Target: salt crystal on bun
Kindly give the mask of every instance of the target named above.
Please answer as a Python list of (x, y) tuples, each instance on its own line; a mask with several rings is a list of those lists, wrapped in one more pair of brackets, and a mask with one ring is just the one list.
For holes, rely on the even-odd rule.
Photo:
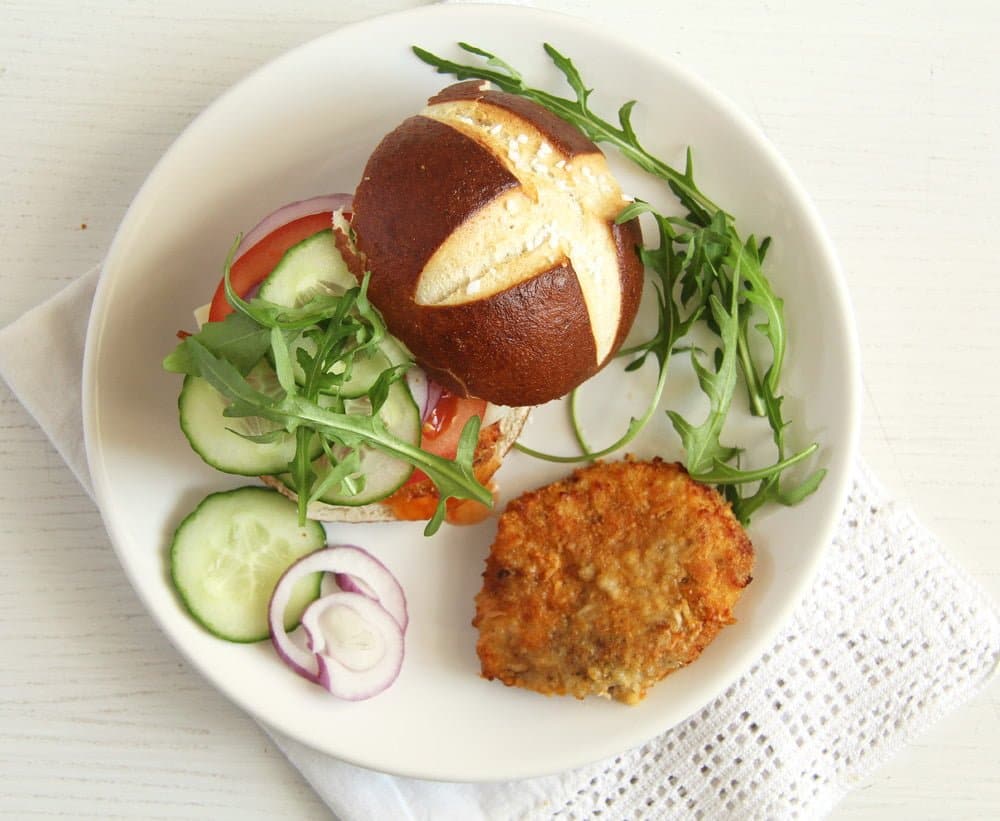
[(624, 341), (638, 309), (644, 271), (636, 250), (641, 240), (638, 222), (614, 223), (627, 203), (600, 150), (576, 128), (536, 103), (470, 81), (450, 86), (429, 100), (428, 106), (387, 135), (371, 155), (353, 200), (352, 234), (364, 265), (371, 273), (368, 296), (383, 315), (391, 332), (408, 346), (418, 363), (436, 380), (455, 393), (509, 406), (533, 406), (564, 395), (602, 368)]

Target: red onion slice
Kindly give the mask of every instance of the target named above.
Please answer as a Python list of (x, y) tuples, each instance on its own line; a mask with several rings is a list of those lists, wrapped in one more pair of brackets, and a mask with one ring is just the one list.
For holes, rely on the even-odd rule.
[(326, 211), (333, 211), (350, 206), (352, 199), (351, 194), (337, 193), (294, 202), (283, 206), (262, 219), (255, 227), (245, 234), (237, 248), (233, 259), (234, 263), (243, 253), (256, 244), (262, 239), (285, 225), (297, 219)]
[[(324, 662), (321, 650), (329, 644), (322, 639), (323, 631), (316, 626), (324, 608), (344, 600), (337, 596), (350, 596), (365, 600), (368, 604), (357, 604), (354, 598), (341, 606), (349, 606), (365, 620), (372, 613), (369, 603), (388, 615), (400, 637), (400, 647), (408, 619), (405, 596), (399, 583), (388, 568), (372, 555), (357, 546), (343, 545), (323, 548), (303, 557), (286, 570), (279, 580), (270, 600), (268, 614), (271, 639), (277, 653), (292, 670), (312, 682), (325, 685), (324, 681), (336, 679), (338, 691), (356, 693), (343, 698), (363, 698), (357, 693), (372, 692), (373, 682), (385, 677), (385, 665), (372, 663), (367, 666), (379, 668), (357, 686), (341, 682), (353, 662), (345, 663), (342, 653)], [(310, 649), (301, 648), (284, 629), (284, 615), (294, 584), (303, 577), (316, 572), (323, 572), (345, 580), (353, 590), (328, 593), (321, 587), (321, 597), (312, 603), (303, 615), (302, 624), (309, 639)], [(372, 616), (379, 635), (386, 633), (379, 614)], [(390, 650), (395, 646), (395, 637), (386, 638)], [(311, 612), (312, 628), (307, 627), (306, 614)]]
[(345, 574), (325, 574), (321, 581), (320, 592), (321, 596), (340, 591), (359, 593), (377, 601), (378, 597), (372, 589), (359, 578)]
[(376, 601), (359, 593), (339, 592), (318, 599), (308, 606), (302, 617), (302, 625), (308, 636), (319, 666), (319, 683), (335, 696), (347, 700), (360, 700), (372, 697), (388, 688), (399, 675), (404, 655), (403, 630), (393, 616)]
[(428, 391), (426, 401), (422, 416), (422, 421), (427, 421), (428, 417), (439, 401), (443, 391), (443, 387), (435, 381), (428, 379)]
[(362, 548), (351, 545), (343, 545), (333, 548), (340, 552), (337, 558), (337, 568), (326, 568), (336, 585), (336, 589), (331, 585), (329, 577), (325, 577), (321, 584), (321, 596), (338, 590), (359, 593), (376, 601), (393, 616), (404, 631), (408, 625), (408, 613), (405, 595), (397, 579), (383, 563)]
[[(289, 567), (279, 579), (272, 594), (268, 608), (268, 621), (271, 640), (277, 654), (294, 672), (314, 683), (320, 683), (320, 670), (316, 655), (298, 645), (284, 628), (284, 615), (295, 583), (305, 575), (298, 570), (301, 560)], [(325, 551), (321, 548), (317, 553), (310, 554), (302, 558), (307, 559)]]
[(409, 369), (406, 374), (407, 383), (414, 401), (421, 410), (421, 421), (425, 423), (434, 407), (438, 404), (444, 389), (440, 384), (428, 377), (425, 371), (415, 366)]
[(419, 366), (413, 366), (405, 373), (405, 378), (412, 397), (415, 403), (420, 410), (421, 414), (421, 421), (425, 421), (428, 408), (428, 392), (429, 380), (425, 372)]
[(364, 581), (356, 577), (346, 574), (339, 574), (334, 577), (339, 589), (348, 592), (358, 593), (364, 595), (377, 601), (379, 597)]

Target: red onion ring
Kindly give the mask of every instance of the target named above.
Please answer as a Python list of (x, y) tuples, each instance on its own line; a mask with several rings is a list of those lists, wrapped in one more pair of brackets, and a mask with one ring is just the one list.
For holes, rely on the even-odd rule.
[(287, 204), (265, 217), (241, 239), (233, 258), (234, 262), (262, 239), (285, 225), (297, 219), (326, 211), (334, 211), (350, 206), (353, 198), (350, 194), (337, 193), (315, 197)]
[(352, 592), (361, 594), (373, 599), (378, 600), (377, 596), (371, 588), (362, 580), (348, 574), (337, 574), (334, 578), (338, 589), (347, 592)]
[[(343, 698), (358, 699), (380, 692), (377, 686), (384, 681), (383, 689), (396, 678), (402, 661), (402, 635), (409, 621), (405, 596), (399, 583), (385, 565), (366, 551), (356, 546), (344, 545), (326, 547), (305, 556), (289, 567), (276, 584), (268, 606), (269, 629), (273, 646), (281, 659), (295, 672), (310, 681), (321, 685)], [(323, 655), (327, 644), (320, 626), (321, 613), (331, 606), (345, 606), (372, 628), (385, 644), (387, 653), (395, 654), (398, 644), (399, 658), (373, 664), (362, 670), (354, 670), (356, 681), (350, 680), (351, 667), (336, 657)], [(298, 646), (284, 628), (284, 616), (294, 585), (302, 578), (315, 572), (323, 572), (358, 581), (357, 590), (325, 593), (308, 607), (302, 618), (302, 625), (308, 637), (310, 650)], [(391, 621), (393, 629), (387, 630), (382, 613)], [(362, 583), (368, 592), (360, 592)]]
[(380, 585), (380, 589), (376, 589), (364, 579), (350, 574), (341, 573), (334, 576), (338, 588), (342, 591), (356, 593), (376, 601), (390, 613), (404, 631), (408, 625), (408, 614), (405, 599), (402, 595), (402, 590), (396, 582), (395, 586), (400, 590), (398, 595), (385, 584)]
[(376, 601), (389, 612), (404, 631), (408, 625), (408, 611), (404, 592), (398, 581), (388, 568), (376, 558), (360, 548), (344, 545), (337, 549), (347, 549), (360, 551), (370, 560), (364, 569), (358, 572), (328, 572), (321, 582), (320, 595), (324, 596), (339, 591), (358, 593)]
[(350, 592), (339, 592), (314, 600), (303, 613), (302, 624), (318, 663), (320, 684), (332, 694), (346, 700), (360, 700), (372, 697), (388, 688), (399, 675), (404, 655), (403, 630), (393, 616), (375, 600), (361, 594)]

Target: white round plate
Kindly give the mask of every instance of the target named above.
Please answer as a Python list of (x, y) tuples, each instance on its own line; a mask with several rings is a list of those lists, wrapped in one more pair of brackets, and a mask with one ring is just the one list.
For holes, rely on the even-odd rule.
[[(773, 148), (732, 105), (680, 67), (575, 19), (520, 8), (440, 5), (349, 26), (296, 49), (253, 74), (215, 102), (179, 137), (144, 183), (117, 233), (97, 292), (86, 349), (84, 410), (87, 448), (98, 503), (123, 566), (146, 606), (178, 648), (223, 693), (263, 722), (313, 747), (347, 761), (394, 774), (449, 780), (509, 779), (559, 771), (623, 751), (682, 721), (725, 689), (759, 657), (804, 594), (834, 527), (847, 487), (858, 419), (858, 365), (848, 301), (831, 244), (809, 200)], [(759, 555), (753, 581), (737, 608), (738, 619), (694, 664), (662, 681), (638, 707), (597, 699), (548, 698), (480, 679), (471, 620), (495, 520), (467, 528), (446, 527), (431, 540), (421, 536), (422, 524), (332, 526), (333, 539), (366, 545), (398, 574), (409, 598), (411, 620), (402, 675), (391, 689), (366, 703), (341, 703), (283, 667), (268, 644), (232, 645), (206, 634), (184, 611), (169, 582), (166, 558), (172, 531), (205, 494), (247, 482), (212, 471), (190, 450), (177, 424), (176, 401), (180, 380), (159, 367), (180, 329), (192, 327), (191, 309), (209, 300), (234, 237), (279, 204), (321, 193), (354, 190), (367, 156), (380, 138), (450, 81), (413, 57), (411, 44), (459, 58), (455, 42), (468, 41), (502, 55), (537, 86), (565, 88), (540, 46), (545, 39), (570, 56), (595, 90), (592, 106), (613, 120), (618, 104), (636, 97), (635, 126), (652, 152), (682, 167), (685, 147), (693, 146), (698, 185), (737, 218), (742, 232), (774, 236), (767, 269), (786, 306), (790, 345), (784, 383), (795, 446), (820, 441), (817, 463), (830, 471), (819, 492), (798, 507), (759, 514), (749, 529)], [(615, 438), (642, 400), (651, 372), (627, 377), (615, 366), (588, 395), (589, 430), (595, 441)], [(500, 473), (503, 500), (569, 471), (516, 453)], [(570, 447), (563, 409), (555, 402), (537, 411), (525, 434), (528, 445)], [(632, 452), (675, 459), (681, 452), (663, 413)], [(702, 409), (693, 379), (679, 363), (666, 401), (693, 417)], [(663, 186), (635, 174), (614, 157), (625, 190), (665, 206), (673, 200)], [(733, 436), (751, 435), (751, 452), (765, 452), (769, 433), (737, 421)]]

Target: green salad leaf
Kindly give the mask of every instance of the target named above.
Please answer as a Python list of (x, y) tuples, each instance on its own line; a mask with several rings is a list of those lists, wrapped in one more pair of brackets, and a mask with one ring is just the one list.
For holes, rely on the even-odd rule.
[[(199, 344), (214, 353), (227, 359), (243, 374), (248, 373), (268, 351), (271, 343), (269, 330), (242, 314), (232, 313), (219, 322), (207, 323), (197, 335)], [(193, 366), (192, 346), (184, 339), (163, 361), (164, 370), (176, 373), (189, 373)]]

